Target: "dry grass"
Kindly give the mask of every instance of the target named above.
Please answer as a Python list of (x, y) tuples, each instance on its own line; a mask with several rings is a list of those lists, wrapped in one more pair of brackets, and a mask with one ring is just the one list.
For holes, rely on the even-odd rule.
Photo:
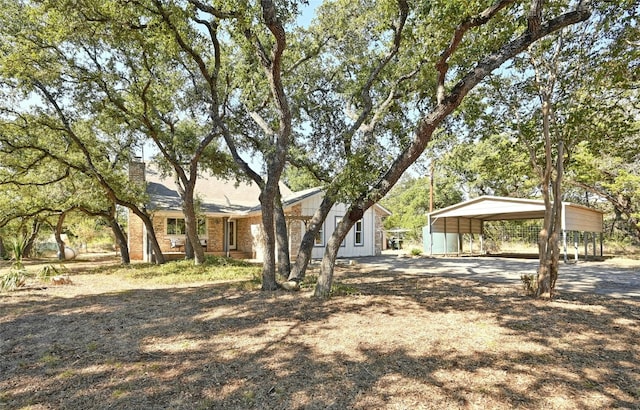
[(311, 409), (342, 408), (433, 409), (575, 409), (640, 408), (640, 300), (612, 299), (582, 294), (564, 294), (552, 302), (532, 300), (513, 287), (444, 277), (429, 272), (405, 273), (372, 270), (367, 265), (340, 266), (336, 278), (340, 295), (323, 302), (312, 299), (309, 293), (261, 292), (237, 282), (178, 285), (154, 285), (99, 271), (76, 270), (71, 276), (73, 285), (26, 290), (0, 296), (0, 408), (60, 409), (73, 408), (104, 408), (205, 409), (210, 408)]

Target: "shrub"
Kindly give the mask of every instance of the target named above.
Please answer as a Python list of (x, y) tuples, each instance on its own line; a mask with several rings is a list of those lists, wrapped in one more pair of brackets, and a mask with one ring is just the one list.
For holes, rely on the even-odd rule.
[(27, 271), (23, 268), (19, 269), (12, 267), (8, 272), (0, 276), (0, 291), (11, 291), (23, 286), (24, 286), (28, 275)]
[(414, 256), (420, 256), (422, 254), (422, 250), (418, 248), (412, 248), (411, 251), (411, 255)]
[(523, 288), (528, 295), (534, 295), (537, 293), (538, 283), (538, 275), (536, 274), (524, 274), (522, 275), (521, 276), (521, 280), (523, 284)]

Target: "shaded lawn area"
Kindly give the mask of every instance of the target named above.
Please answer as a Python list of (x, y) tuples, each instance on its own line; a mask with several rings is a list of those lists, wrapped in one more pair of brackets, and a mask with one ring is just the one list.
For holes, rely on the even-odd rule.
[(0, 408), (61, 409), (65, 408), (178, 409), (208, 408), (305, 409), (349, 408), (430, 409), (486, 408), (567, 409), (640, 408), (640, 300), (565, 293), (552, 302), (531, 299), (514, 287), (438, 276), (427, 271), (410, 274), (358, 265), (338, 267), (336, 294), (329, 302), (310, 299), (310, 289), (297, 293), (257, 291), (246, 283), (235, 282), (182, 285), (150, 285), (97, 271), (70, 276), (75, 284), (0, 294)]

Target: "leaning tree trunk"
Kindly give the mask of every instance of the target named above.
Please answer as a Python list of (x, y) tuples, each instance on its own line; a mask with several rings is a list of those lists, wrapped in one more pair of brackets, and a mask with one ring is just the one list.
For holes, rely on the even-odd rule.
[(329, 298), (332, 284), (332, 281), (336, 258), (342, 242), (350, 230), (358, 220), (362, 219), (366, 208), (362, 207), (352, 207), (337, 225), (327, 244), (321, 264), (321, 269), (314, 293), (314, 297), (326, 299)]
[[(152, 220), (148, 213), (145, 212), (133, 204), (125, 204), (134, 214), (140, 218), (145, 226), (147, 232), (147, 236), (149, 240), (156, 264), (164, 264), (165, 262), (164, 254), (162, 252), (159, 244), (157, 238)], [(128, 246), (127, 251), (128, 253)]]
[(312, 256), (313, 248), (315, 244), (315, 239), (318, 233), (335, 202), (335, 201), (329, 193), (325, 193), (323, 200), (311, 219), (307, 224), (307, 228), (300, 245), (295, 262), (288, 279), (290, 281), (301, 282), (304, 278), (307, 268)]
[(116, 218), (115, 213), (104, 219), (106, 219), (114, 234), (116, 242), (120, 248), (121, 261), (123, 265), (130, 265), (130, 257), (129, 250), (127, 244), (127, 239), (121, 226), (118, 222)]

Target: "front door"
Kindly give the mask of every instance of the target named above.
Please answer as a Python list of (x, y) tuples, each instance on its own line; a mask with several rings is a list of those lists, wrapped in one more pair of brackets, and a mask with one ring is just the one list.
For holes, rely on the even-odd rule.
[(229, 222), (228, 220), (227, 231), (227, 239), (228, 249), (231, 250), (235, 250), (237, 249), (236, 230), (236, 221), (234, 220), (230, 220)]

